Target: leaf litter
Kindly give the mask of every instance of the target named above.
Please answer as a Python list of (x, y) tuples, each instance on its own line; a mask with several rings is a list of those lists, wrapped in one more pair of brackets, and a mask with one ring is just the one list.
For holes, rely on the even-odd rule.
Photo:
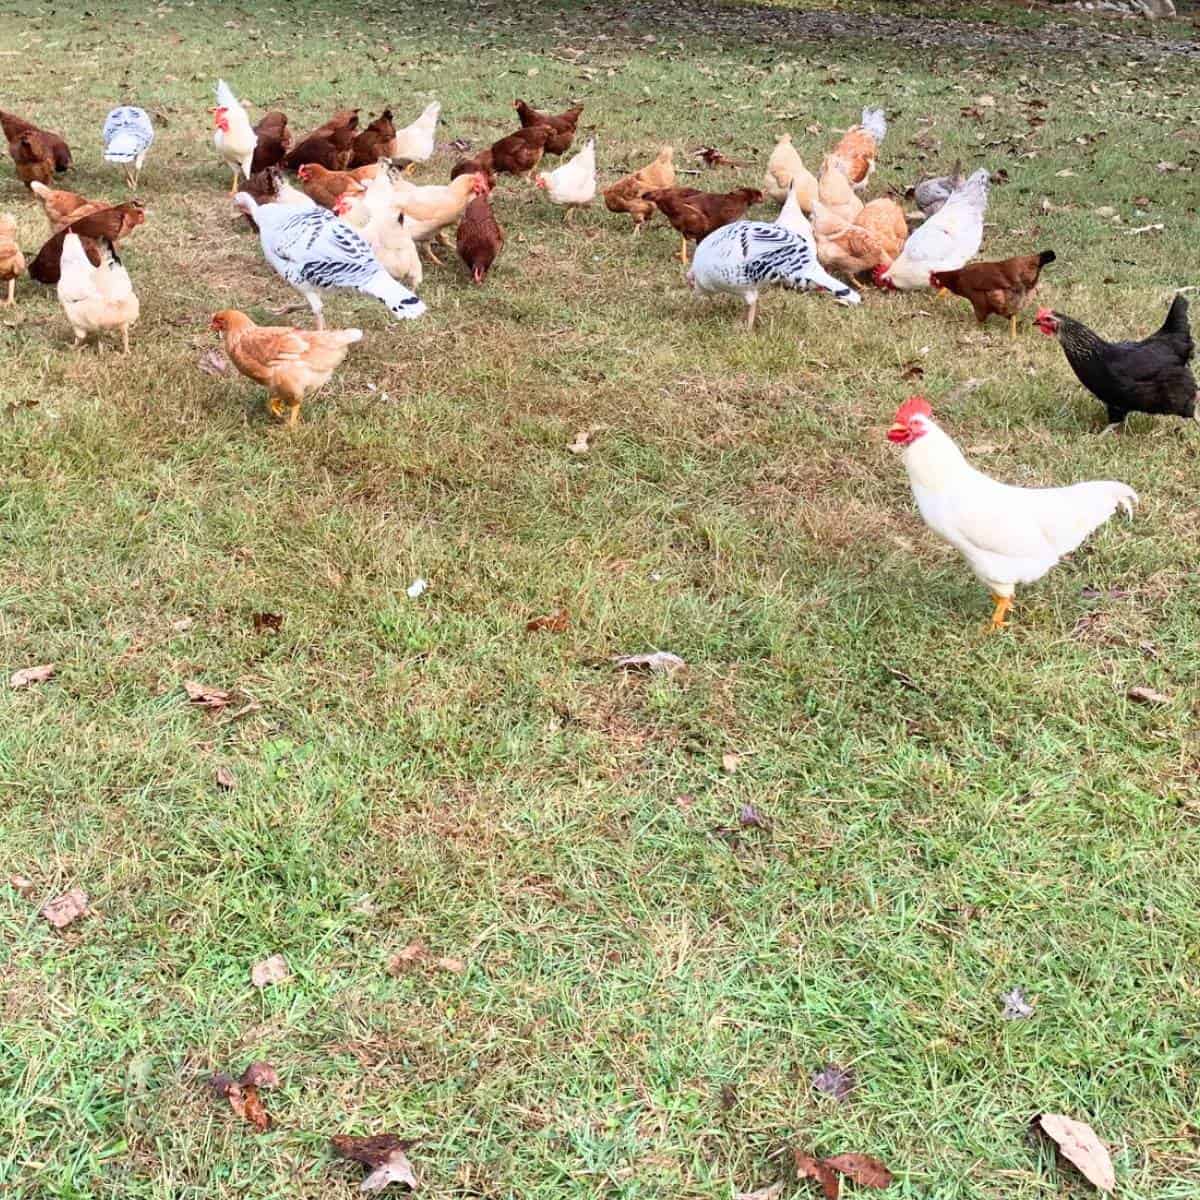
[(282, 954), (275, 954), (253, 965), (251, 969), (251, 983), (256, 988), (261, 989), (275, 983), (281, 982), (289, 978), (291, 974), (285, 958)]
[(845, 1068), (832, 1061), (821, 1070), (812, 1072), (811, 1080), (814, 1090), (831, 1097), (841, 1102), (846, 1102), (857, 1086), (857, 1077), (853, 1068)]
[(47, 902), (40, 911), (40, 915), (56, 929), (64, 929), (90, 912), (88, 895), (82, 888), (75, 888)]
[(1090, 1182), (1101, 1191), (1112, 1192), (1116, 1187), (1115, 1173), (1109, 1152), (1090, 1126), (1061, 1114), (1042, 1113), (1035, 1120), (1035, 1125), (1055, 1143), (1061, 1155), (1069, 1162)]
[(24, 688), (32, 684), (44, 682), (55, 673), (55, 664), (44, 664), (16, 670), (10, 677), (10, 686), (14, 689)]
[(413, 1143), (391, 1134), (372, 1136), (335, 1135), (331, 1140), (334, 1151), (338, 1156), (372, 1168), (360, 1185), (360, 1192), (369, 1193), (381, 1191), (393, 1182), (406, 1185), (410, 1190), (417, 1190), (418, 1184), (414, 1169), (406, 1154)]
[(647, 670), (654, 674), (671, 674), (686, 667), (686, 661), (671, 652), (657, 651), (652, 653), (614, 657), (613, 662), (618, 669), (630, 671), (637, 670)]
[(841, 1190), (840, 1176), (845, 1176), (860, 1186), (881, 1190), (888, 1188), (893, 1181), (893, 1175), (883, 1163), (869, 1155), (858, 1153), (849, 1153), (820, 1158), (797, 1151), (793, 1151), (795, 1168), (799, 1179), (813, 1179), (819, 1184), (826, 1200), (838, 1200)]
[(237, 1080), (225, 1073), (214, 1074), (209, 1081), (209, 1086), (218, 1097), (226, 1099), (234, 1114), (254, 1127), (257, 1132), (266, 1132), (271, 1126), (272, 1120), (263, 1103), (259, 1092), (279, 1086), (280, 1081), (276, 1068), (264, 1061), (255, 1061), (248, 1065)]
[(1031, 1018), (1034, 1014), (1036, 1008), (1028, 1000), (1020, 987), (1015, 987), (1010, 991), (1002, 996), (1003, 1003), (1002, 1018), (1006, 1020), (1019, 1020)]

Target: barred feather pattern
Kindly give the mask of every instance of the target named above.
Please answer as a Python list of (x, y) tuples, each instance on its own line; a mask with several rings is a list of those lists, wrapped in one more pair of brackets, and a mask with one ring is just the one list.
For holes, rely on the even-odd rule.
[(745, 294), (774, 283), (792, 290), (827, 290), (843, 303), (852, 304), (860, 302), (859, 294), (825, 272), (818, 262), (813, 242), (778, 224), (754, 221), (739, 221), (719, 228), (702, 241), (696, 251), (692, 267), (692, 280), (700, 291)]
[(121, 106), (111, 111), (105, 121), (102, 134), (105, 160), (112, 162), (132, 162), (144, 156), (155, 138), (151, 118), (143, 109), (131, 106)]

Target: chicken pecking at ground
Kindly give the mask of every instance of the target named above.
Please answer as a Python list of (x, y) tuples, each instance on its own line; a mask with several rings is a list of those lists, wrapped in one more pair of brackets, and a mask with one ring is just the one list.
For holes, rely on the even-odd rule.
[(289, 170), (296, 170), (308, 163), (314, 163), (328, 170), (336, 171), (345, 170), (353, 150), (353, 144), (357, 131), (359, 109), (340, 110), (325, 123), (310, 132), (282, 158), (282, 165)]
[(106, 238), (99, 239), (100, 263), (93, 265), (78, 235), (68, 230), (64, 238), (61, 259), (61, 273), (57, 285), (57, 295), (75, 335), (75, 348), (80, 349), (89, 336), (119, 329), (122, 339), (122, 353), (129, 354), (129, 327), (138, 320), (140, 305), (127, 272), (121, 262), (111, 241)]
[(819, 264), (811, 238), (776, 223), (739, 221), (721, 227), (700, 242), (687, 277), (688, 284), (701, 295), (728, 294), (741, 296), (747, 306), (747, 330), (754, 328), (759, 293), (763, 288), (775, 284), (791, 290), (820, 290), (830, 292), (840, 304), (853, 305), (862, 302), (859, 294), (830, 276)]
[(325, 384), (346, 356), (349, 346), (361, 340), (363, 332), (358, 329), (306, 331), (288, 327), (257, 326), (245, 313), (229, 308), (213, 315), (210, 328), (223, 334), (226, 354), (240, 373), (267, 388), (267, 406), (274, 417), (285, 418), (289, 428), (297, 423), (301, 404), (306, 396)]
[(53, 146), (47, 134), (38, 130), (23, 130), (8, 146), (18, 178), (29, 188), (34, 182), (47, 185), (52, 181), (55, 171), (55, 160)]
[(71, 223), (88, 215), (110, 207), (108, 201), (92, 201), (80, 194), (61, 189), (55, 189), (36, 181), (31, 184), (31, 189), (41, 204), (52, 233), (57, 233)]
[(987, 205), (989, 173), (981, 168), (975, 172), (954, 192), (940, 209), (910, 234), (902, 252), (889, 267), (876, 268), (875, 281), (881, 287), (903, 290), (914, 290), (931, 286), (931, 275), (937, 272), (955, 270), (963, 266), (978, 252), (983, 236), (983, 220)]
[(1036, 254), (1016, 256), (1000, 261), (975, 263), (957, 270), (933, 272), (930, 277), (931, 286), (944, 289), (967, 300), (972, 305), (978, 324), (983, 325), (992, 314), (1010, 319), (1010, 336), (1015, 339), (1017, 316), (1034, 295), (1042, 268), (1056, 260), (1055, 252), (1047, 250)]
[(489, 201), (485, 193), (474, 197), (465, 210), (456, 232), (456, 247), (460, 258), (470, 273), (474, 283), (482, 284), (504, 245), (505, 233), (496, 221)]
[(674, 148), (665, 144), (652, 162), (618, 180), (603, 191), (606, 209), (615, 213), (629, 213), (633, 222), (633, 232), (636, 236), (657, 210), (653, 203), (641, 197), (645, 190), (671, 187), (675, 184), (676, 172), (673, 160)]
[(1105, 432), (1118, 430), (1131, 412), (1200, 419), (1200, 395), (1188, 364), (1193, 354), (1186, 297), (1177, 294), (1159, 331), (1139, 342), (1107, 342), (1083, 324), (1056, 311), (1040, 308), (1033, 323), (1048, 336), (1057, 338), (1078, 380), (1105, 406), (1109, 422)]
[(353, 141), (349, 169), (357, 168), (377, 164), (380, 158), (391, 158), (395, 156), (397, 145), (397, 136), (390, 109), (386, 109), (363, 130), (357, 133)]
[(726, 193), (708, 193), (696, 189), (675, 187), (649, 190), (642, 193), (642, 199), (653, 203), (681, 236), (680, 261), (687, 265), (687, 241), (700, 242), (718, 228), (744, 218), (749, 207), (762, 202), (763, 194), (759, 189), (743, 188)]
[(278, 109), (267, 112), (254, 128), (256, 144), (251, 163), (251, 176), (255, 175), (272, 167), (278, 166), (286, 156), (292, 145), (292, 136), (288, 126), (288, 116)]
[(0, 110), (0, 127), (3, 131), (6, 140), (10, 145), (18, 139), (21, 133), (29, 131), (39, 133), (49, 142), (54, 162), (54, 172), (60, 174), (70, 169), (72, 165), (72, 156), (67, 143), (60, 135), (44, 129), (12, 113)]
[(1036, 582), (1120, 508), (1131, 516), (1138, 497), (1128, 485), (1114, 481), (1085, 482), (1066, 487), (1030, 488), (1001, 484), (973, 468), (951, 438), (935, 423), (929, 403), (921, 396), (911, 397), (900, 407), (886, 436), (904, 449), (904, 459), (914, 498), (926, 524), (963, 554), (975, 574), (988, 589), (994, 602), (991, 630), (1002, 629), (1012, 604), (1016, 585)]
[(259, 205), (249, 194), (240, 191), (235, 198), (236, 207), (254, 217), (265, 258), (282, 278), (305, 297), (313, 312), (319, 329), (324, 329), (322, 291), (350, 288), (382, 301), (396, 319), (417, 319), (427, 310), (418, 297), (390, 276), (363, 237), (334, 214), (315, 205), (305, 207), (276, 204)]

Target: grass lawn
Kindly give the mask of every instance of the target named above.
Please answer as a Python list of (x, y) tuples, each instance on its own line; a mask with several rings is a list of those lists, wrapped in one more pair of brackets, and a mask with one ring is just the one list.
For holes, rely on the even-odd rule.
[[(1025, 1132), (1044, 1109), (1087, 1120), (1111, 1146), (1126, 1200), (1183, 1200), (1200, 1194), (1200, 913), (1198, 429), (1136, 416), (1116, 438), (1052, 341), (996, 320), (980, 332), (964, 303), (873, 292), (853, 311), (814, 295), (765, 294), (752, 337), (737, 305), (692, 298), (661, 219), (640, 238), (599, 206), (567, 229), (541, 193), (506, 179), (495, 201), (509, 244), (483, 289), (454, 262), (426, 270), (427, 319), (397, 326), (369, 299), (331, 297), (329, 321), (367, 334), (292, 432), (271, 423), (249, 381), (200, 372), (211, 311), (236, 305), (260, 320), (295, 300), (230, 211), (206, 113), (218, 73), (254, 106), (279, 105), (304, 129), (344, 102), (410, 119), (434, 96), (444, 103), (441, 138), (487, 142), (513, 126), (513, 95), (556, 110), (581, 99), (606, 183), (673, 141), (681, 155), (710, 143), (747, 166), (705, 173), (701, 187), (755, 185), (776, 134), (790, 128), (810, 165), (868, 101), (892, 119), (872, 195), (961, 159), (1008, 173), (992, 193), (986, 255), (1056, 249), (1042, 297), (1111, 337), (1143, 336), (1159, 325), (1174, 288), (1196, 283), (1200, 84), (1189, 60), (1150, 52), (1142, 25), (1072, 16), (1065, 27), (1095, 47), (1042, 53), (1039, 10), (997, 27), (1029, 37), (1027, 48), (792, 37), (786, 11), (709, 5), (447, 4), (15, 4), (6, 15), (5, 106), (63, 131), (76, 150), (72, 189), (119, 197), (119, 170), (101, 163), (99, 126), (118, 100), (141, 103), (162, 121), (139, 189), (150, 214), (123, 254), (143, 303), (130, 355), (77, 353), (53, 292), (24, 281), (0, 322), (0, 668), (57, 663), (51, 681), (0, 693), (1, 865), (33, 881), (31, 896), (0, 884), (0, 1188), (6, 1196), (136, 1200), (352, 1196), (361, 1171), (330, 1159), (330, 1134), (394, 1132), (417, 1141), (410, 1154), (428, 1197), (713, 1199), (784, 1180), (784, 1197), (817, 1195), (790, 1175), (790, 1149), (873, 1152), (897, 1173), (890, 1195), (946, 1200), (1015, 1200), (1095, 1194)], [(990, 602), (958, 556), (923, 527), (885, 426), (914, 389), (986, 471), (1018, 484), (1119, 477), (1143, 495), (1135, 521), (1115, 520), (1019, 601), (1011, 632), (983, 637)], [(208, 1075), (255, 1059), (278, 1067), (274, 1130), (258, 1136), (205, 1088)], [(44, 239), (44, 217), (3, 165), (0, 194), (31, 254)], [(657, 649), (682, 655), (689, 669), (668, 679), (615, 672), (611, 656)], [(96, 911), (60, 934), (36, 915), (42, 902), (75, 886)], [(830, 1060), (855, 1067), (859, 1086), (845, 1105), (814, 1092), (809, 1076)], [(416, 939), (466, 967), (387, 973), (388, 958)], [(193, 679), (234, 693), (219, 713), (189, 704), (181, 685)], [(1002, 1021), (1001, 996), (1017, 985), (1037, 1001), (1032, 1020)], [(292, 977), (257, 991), (250, 966), (278, 952)], [(567, 630), (528, 634), (526, 621), (565, 607)], [(1126, 699), (1136, 684), (1170, 696), (1156, 707)], [(585, 457), (565, 448), (582, 429), (595, 431)], [(446, 149), (417, 178), (445, 179)]]

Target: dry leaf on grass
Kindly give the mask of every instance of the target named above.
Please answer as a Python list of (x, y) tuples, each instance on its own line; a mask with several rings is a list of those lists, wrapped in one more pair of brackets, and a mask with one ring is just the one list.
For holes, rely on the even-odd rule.
[(254, 987), (261, 989), (269, 985), (283, 981), (290, 977), (290, 973), (286, 960), (282, 954), (276, 954), (254, 965), (251, 969), (251, 982)]
[(32, 880), (19, 874), (13, 874), (8, 877), (8, 884), (23, 898), (28, 898), (35, 892), (35, 886)]
[(220, 350), (214, 348), (206, 351), (200, 355), (197, 365), (199, 370), (207, 374), (219, 377), (228, 374), (230, 367), (229, 361)]
[(406, 595), (411, 599), (417, 599), (428, 589), (428, 581), (418, 576), (409, 586), (406, 590)]
[(360, 1186), (360, 1191), (367, 1193), (381, 1191), (393, 1182), (405, 1184), (412, 1190), (416, 1190), (418, 1185), (414, 1170), (405, 1153), (412, 1143), (389, 1134), (361, 1137), (340, 1134), (331, 1139), (334, 1152), (339, 1156), (372, 1168)]
[(820, 1071), (812, 1073), (811, 1080), (815, 1090), (843, 1102), (847, 1100), (857, 1085), (856, 1074), (852, 1068), (844, 1068), (836, 1063), (830, 1063)]
[(739, 825), (743, 828), (750, 828), (769, 829), (769, 823), (761, 815), (753, 804), (746, 803), (741, 806), (739, 813)]
[(466, 968), (466, 964), (463, 960), (452, 957), (441, 957), (436, 960), (436, 965), (438, 969), (458, 974), (465, 972)]
[(649, 654), (618, 656), (612, 660), (619, 669), (628, 670), (644, 669), (656, 674), (670, 674), (686, 666), (685, 660), (672, 653), (660, 651)]
[(751, 1192), (734, 1193), (733, 1200), (777, 1200), (783, 1194), (783, 1182), (779, 1182)]
[(741, 760), (741, 756), (732, 752), (725, 752), (722, 757), (722, 768), (728, 774), (736, 773), (740, 765)]
[(237, 1081), (225, 1073), (214, 1074), (208, 1084), (218, 1096), (226, 1099), (235, 1115), (249, 1123), (259, 1132), (264, 1132), (271, 1127), (271, 1119), (262, 1102), (259, 1091), (278, 1086), (280, 1081), (276, 1070), (268, 1062), (256, 1061), (249, 1065)]
[(78, 887), (64, 894), (47, 902), (40, 911), (40, 915), (56, 929), (63, 929), (89, 913), (89, 898), (87, 893)]
[(1136, 703), (1151, 705), (1158, 705), (1170, 703), (1171, 697), (1164, 693), (1155, 690), (1147, 686), (1136, 686), (1129, 689), (1126, 694), (1128, 699)]
[(837, 1200), (840, 1195), (840, 1181), (837, 1174), (846, 1176), (861, 1186), (880, 1190), (888, 1188), (894, 1179), (891, 1173), (878, 1159), (865, 1154), (851, 1153), (819, 1158), (793, 1151), (797, 1174), (801, 1178), (809, 1178), (818, 1181), (826, 1200)]
[(228, 766), (222, 765), (216, 769), (215, 776), (215, 781), (218, 787), (223, 790), (230, 791), (235, 790), (237, 782), (236, 777), (231, 769)]
[(1013, 1020), (1028, 1019), (1034, 1015), (1034, 1006), (1029, 1003), (1020, 987), (1016, 987), (1002, 996), (1003, 1003), (1002, 1018), (1006, 1020)]
[(284, 619), (282, 614), (271, 612), (257, 612), (252, 614), (252, 621), (255, 632), (277, 632), (281, 629)]
[(227, 706), (231, 697), (229, 692), (202, 684), (193, 680), (184, 681), (183, 687), (190, 701), (198, 705), (215, 711), (219, 711)]
[(425, 944), (419, 939), (413, 941), (399, 951), (391, 955), (386, 966), (387, 973), (394, 976), (405, 972), (427, 961), (429, 957), (429, 951)]
[(1054, 1141), (1063, 1157), (1076, 1167), (1087, 1180), (1102, 1191), (1111, 1192), (1115, 1189), (1115, 1174), (1109, 1152), (1089, 1125), (1060, 1114), (1044, 1113), (1036, 1118), (1036, 1123), (1046, 1135)]
[(17, 689), (23, 688), (32, 684), (44, 682), (54, 674), (55, 664), (46, 664), (19, 669), (10, 676), (10, 684), (12, 688)]
[(548, 615), (537, 617), (527, 621), (525, 627), (528, 632), (541, 632), (562, 633), (568, 628), (570, 620), (567, 610), (561, 608)]
[(566, 447), (571, 454), (578, 455), (582, 455), (590, 452), (590, 438), (592, 435), (592, 430), (582, 430), (576, 433), (574, 441)]

